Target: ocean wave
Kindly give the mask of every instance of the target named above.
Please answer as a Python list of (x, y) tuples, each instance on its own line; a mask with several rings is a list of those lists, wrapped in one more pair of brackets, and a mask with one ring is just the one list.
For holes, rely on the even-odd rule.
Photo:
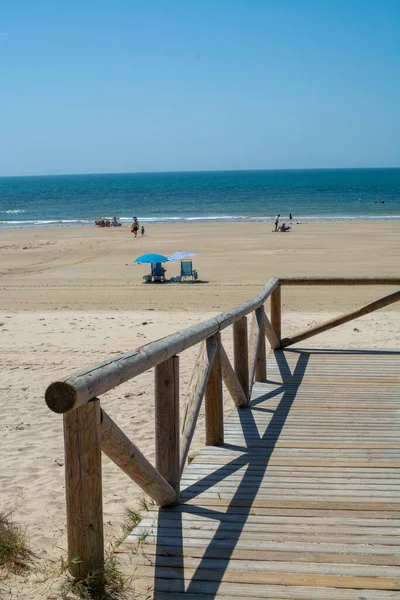
[(41, 220), (12, 220), (8, 221), (4, 220), (0, 220), (0, 225), (8, 226), (10, 227), (18, 225), (19, 226), (35, 226), (52, 225), (73, 224), (77, 224), (88, 225), (94, 222), (91, 220), (75, 219)]
[(27, 211), (23, 209), (15, 209), (13, 210), (0, 210), (0, 214), (17, 214), (24, 213)]
[[(182, 216), (176, 215), (178, 216), (166, 216), (152, 217), (138, 216), (138, 220), (143, 222), (152, 223), (171, 221), (174, 222), (206, 221), (214, 220), (219, 221), (249, 220), (251, 218), (244, 215), (226, 215), (204, 216), (188, 217)], [(132, 222), (132, 218), (125, 217), (121, 217), (118, 219), (122, 222)]]
[[(224, 215), (211, 215), (191, 217), (177, 216), (144, 217), (138, 216), (139, 222), (143, 224), (177, 224), (192, 223), (229, 222), (235, 223), (242, 222), (250, 222), (254, 223), (259, 222), (273, 222), (274, 217), (268, 216)], [(24, 220), (0, 220), (0, 227), (4, 228), (23, 227), (46, 227), (69, 226), (90, 226), (94, 225), (94, 219), (28, 219)], [(306, 215), (294, 216), (293, 221), (302, 223), (311, 222), (338, 221), (354, 221), (377, 220), (381, 221), (390, 220), (400, 220), (400, 215), (354, 215)], [(132, 218), (126, 217), (120, 217), (119, 219), (122, 224), (128, 224), (132, 222)], [(281, 222), (289, 222), (289, 218), (281, 218)]]

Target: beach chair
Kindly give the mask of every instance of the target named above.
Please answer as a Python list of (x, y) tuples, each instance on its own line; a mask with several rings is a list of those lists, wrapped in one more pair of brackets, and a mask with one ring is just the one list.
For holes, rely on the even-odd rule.
[(182, 260), (181, 263), (181, 279), (188, 278), (192, 278), (192, 281), (194, 281), (194, 272), (192, 266), (192, 261), (190, 260)]
[(162, 263), (158, 262), (156, 263), (152, 263), (152, 273), (151, 271), (152, 278), (154, 282), (159, 281), (164, 281), (164, 270), (162, 266)]

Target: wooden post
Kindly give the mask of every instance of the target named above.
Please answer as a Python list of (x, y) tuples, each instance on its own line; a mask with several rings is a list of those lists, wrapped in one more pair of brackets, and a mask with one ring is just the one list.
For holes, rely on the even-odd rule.
[(206, 433), (206, 445), (211, 446), (217, 446), (223, 444), (224, 438), (223, 415), (222, 373), (221, 368), (221, 337), (220, 333), (216, 333), (213, 337), (217, 343), (217, 348), (206, 388), (205, 401)]
[(263, 305), (255, 311), (257, 324), (260, 332), (257, 355), (255, 374), (255, 381), (263, 382), (267, 379), (266, 366), (266, 350), (265, 327), (264, 313), (265, 314), (264, 306)]
[(249, 379), (248, 356), (248, 344), (247, 321), (247, 317), (243, 317), (234, 323), (233, 326), (234, 362), (234, 369), (238, 380), (248, 401), (249, 399)]
[(250, 397), (255, 377), (255, 373), (257, 364), (258, 351), (260, 340), (260, 328), (259, 328), (256, 314), (254, 311), (252, 318), (250, 329), (249, 338), (249, 355), (248, 359), (249, 367), (249, 393)]
[(104, 559), (102, 496), (101, 451), (101, 416), (100, 401), (96, 398), (74, 411), (64, 415), (65, 470), (68, 542), (68, 556), (70, 573), (77, 579), (83, 579), (91, 572), (97, 572), (100, 585), (103, 579)]
[(159, 472), (175, 491), (177, 496), (177, 503), (179, 503), (180, 481), (179, 458), (179, 356), (174, 356), (157, 365), (155, 369), (155, 432), (156, 442), (155, 446), (156, 454), (156, 467)]
[(280, 343), (281, 337), (281, 287), (279, 284), (274, 290), (271, 295), (271, 323), (277, 337)]

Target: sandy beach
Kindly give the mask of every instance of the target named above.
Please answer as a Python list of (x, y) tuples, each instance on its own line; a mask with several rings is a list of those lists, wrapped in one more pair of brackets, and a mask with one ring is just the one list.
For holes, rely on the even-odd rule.
[[(283, 235), (274, 233), (272, 223), (222, 223), (146, 227), (146, 237), (135, 239), (128, 228), (105, 229), (91, 228), (5, 229), (0, 231), (0, 332), (1, 346), (0, 398), (2, 408), (0, 454), (0, 510), (16, 508), (15, 519), (27, 528), (27, 535), (37, 558), (34, 569), (25, 576), (0, 578), (0, 596), (6, 598), (58, 598), (59, 579), (53, 577), (43, 583), (43, 578), (59, 568), (59, 556), (66, 556), (66, 527), (64, 485), (62, 418), (49, 411), (44, 401), (44, 392), (50, 382), (115, 354), (127, 351), (190, 325), (254, 297), (271, 276), (384, 276), (399, 276), (400, 221), (294, 223), (291, 231)], [(371, 286), (336, 288), (295, 288), (283, 290), (283, 335), (296, 331), (389, 294), (397, 288)], [(154, 460), (154, 419), (153, 372), (148, 372), (108, 393), (102, 398), (109, 414), (150, 459)], [(320, 347), (397, 348), (400, 340), (400, 307), (399, 303), (307, 341), (309, 346)], [(120, 537), (126, 507), (137, 508), (144, 493), (104, 456), (103, 465), (103, 489), (105, 534), (108, 542)], [(149, 270), (144, 266), (135, 266), (132, 261), (143, 252), (158, 252), (167, 255), (178, 250), (189, 250), (197, 253), (192, 262), (199, 273), (200, 283), (155, 285), (142, 284), (142, 276)], [(198, 348), (183, 353), (181, 361), (181, 408)], [(204, 417), (202, 415), (193, 447), (202, 445)], [(222, 337), (228, 353), (232, 356), (231, 331), (227, 330)], [(178, 262), (167, 265), (167, 276), (179, 274)], [(224, 395), (226, 413), (231, 410), (232, 401)]]
[[(146, 236), (135, 239), (128, 228), (73, 228), (0, 230), (0, 299), (2, 308), (8, 310), (124, 310), (221, 311), (257, 295), (262, 285), (272, 276), (321, 275), (392, 275), (398, 273), (400, 221), (349, 221), (294, 224), (292, 230), (285, 234), (273, 233), (273, 223), (205, 223), (189, 225), (162, 225), (146, 227)], [(174, 285), (150, 287), (142, 284), (142, 276), (149, 271), (147, 266), (133, 265), (133, 260), (141, 254), (151, 251), (167, 255), (178, 250), (189, 250), (198, 254), (193, 262), (201, 280), (208, 283), (185, 287)], [(321, 288), (311, 290), (297, 289), (284, 295), (284, 306), (299, 312), (312, 300), (312, 309), (348, 309), (358, 300), (360, 292), (355, 288), (334, 291)], [(166, 265), (168, 278), (179, 273), (178, 262)], [(362, 295), (366, 300), (376, 297), (376, 290), (365, 288)]]

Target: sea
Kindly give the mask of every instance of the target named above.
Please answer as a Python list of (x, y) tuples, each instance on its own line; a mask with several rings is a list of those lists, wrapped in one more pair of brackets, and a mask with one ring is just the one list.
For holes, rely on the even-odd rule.
[(160, 223), (271, 221), (278, 212), (282, 220), (289, 219), (290, 213), (295, 221), (356, 220), (378, 219), (387, 220), (400, 219), (400, 168), (385, 169), (274, 170), (108, 174), (8, 177), (0, 177), (0, 228), (82, 226), (92, 226), (95, 220), (116, 217), (123, 223), (129, 223), (135, 215), (143, 224)]

